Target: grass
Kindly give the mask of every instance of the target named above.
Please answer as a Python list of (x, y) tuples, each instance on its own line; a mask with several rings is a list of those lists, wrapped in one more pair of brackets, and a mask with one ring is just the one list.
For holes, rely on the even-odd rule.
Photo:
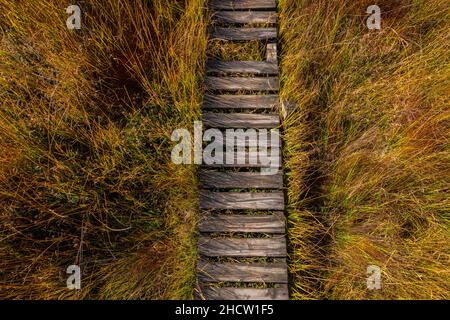
[[(207, 46), (207, 22), (205, 18), (205, 0), (82, 1), (82, 30), (67, 30), (65, 9), (69, 3), (54, 0), (0, 1), (0, 299), (191, 299), (195, 282), (197, 200), (195, 167), (174, 166), (170, 158), (172, 130), (191, 127), (200, 112), (205, 55), (227, 60), (264, 60), (264, 47), (259, 41), (239, 45), (214, 41)], [(290, 292), (293, 299), (450, 299), (449, 206), (448, 103), (449, 81), (448, 33), (449, 5), (445, 0), (378, 0), (382, 13), (382, 31), (370, 31), (365, 27), (366, 8), (374, 3), (364, 0), (279, 0), (282, 97), (298, 105), (284, 122), (285, 171), (288, 188)], [(74, 263), (82, 266), (82, 290), (70, 292), (66, 287), (66, 268)], [(382, 290), (369, 291), (366, 287), (367, 266), (376, 265), (382, 269)]]
[(246, 60), (255, 61), (261, 61), (265, 59), (264, 52), (265, 54), (265, 46), (264, 42), (260, 41), (250, 41), (242, 43), (238, 42), (225, 41), (211, 40), (208, 46), (207, 50), (207, 54), (208, 58), (226, 61), (248, 61)]
[[(6, 299), (178, 299), (192, 297), (192, 288), (195, 282), (194, 269), (196, 256), (194, 231), (196, 220), (197, 197), (195, 168), (172, 165), (170, 135), (175, 128), (190, 128), (199, 115), (202, 95), (202, 81), (207, 39), (203, 0), (177, 1), (173, 0), (137, 1), (81, 1), (82, 30), (66, 29), (66, 8), (69, 3), (54, 0), (0, 1), (0, 102), (0, 297)], [(78, 263), (82, 268), (82, 290), (69, 292), (66, 287), (66, 267)]]
[[(448, 99), (449, 85), (449, 50), (448, 2), (443, 0), (421, 1), (378, 1), (382, 14), (382, 30), (370, 32), (365, 26), (366, 9), (373, 2), (360, 0), (347, 1), (327, 0), (308, 1), (279, 0), (282, 53), (282, 96), (296, 103), (297, 107), (285, 122), (285, 152), (288, 175), (290, 267), (292, 281), (291, 294), (296, 299), (448, 299), (450, 274), (449, 233), (449, 119)], [(366, 288), (366, 270), (369, 265), (378, 265), (382, 272), (382, 289), (371, 291)]]

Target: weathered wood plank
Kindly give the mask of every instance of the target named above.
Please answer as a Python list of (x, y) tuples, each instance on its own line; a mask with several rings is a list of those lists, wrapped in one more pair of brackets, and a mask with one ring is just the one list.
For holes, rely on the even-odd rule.
[[(236, 148), (241, 147), (252, 148), (256, 150), (261, 150), (266, 147), (269, 148), (280, 148), (281, 142), (279, 132), (273, 130), (265, 129), (259, 129), (257, 132), (256, 129), (249, 128), (247, 129), (236, 129), (232, 132), (228, 129), (223, 130), (223, 141), (226, 147), (232, 147)], [(243, 132), (245, 139), (238, 139), (237, 137), (241, 130)], [(266, 130), (266, 134), (261, 131)], [(265, 135), (266, 139), (263, 139)]]
[(239, 288), (229, 287), (215, 288), (211, 287), (209, 288), (205, 288), (202, 290), (202, 294), (206, 300), (289, 300), (289, 296), (287, 288), (266, 288), (262, 289), (252, 288)]
[(268, 43), (266, 49), (266, 61), (273, 64), (277, 65), (278, 61), (277, 50), (277, 44), (275, 43)]
[(220, 77), (207, 76), (205, 79), (205, 85), (207, 90), (236, 92), (237, 91), (279, 91), (279, 79), (276, 77), (247, 78), (245, 77)]
[(205, 287), (201, 289), (200, 298), (208, 300), (288, 300), (289, 296), (287, 288), (263, 288), (259, 289), (255, 288), (245, 288), (223, 287), (216, 288), (212, 287)]
[(275, 9), (276, 7), (275, 0), (209, 0), (209, 7), (213, 9), (229, 10), (260, 9)]
[(238, 156), (238, 152), (234, 152), (233, 161), (229, 161), (224, 152), (223, 158), (221, 162), (216, 162), (217, 159), (213, 158), (207, 154), (203, 156), (203, 162), (205, 166), (212, 168), (270, 168), (276, 169), (281, 167), (281, 153), (278, 147), (278, 157), (274, 154), (272, 155), (270, 149), (267, 153), (268, 162), (266, 161), (262, 161), (260, 156), (254, 152), (246, 152), (244, 157)]
[(273, 109), (277, 109), (279, 105), (279, 99), (278, 95), (214, 95), (206, 94), (204, 100), (203, 108), (206, 109)]
[(285, 205), (284, 202), (284, 196), (283, 192), (257, 192), (259, 193), (251, 192), (240, 193), (234, 192), (212, 192), (204, 190), (200, 192), (200, 205), (201, 209), (237, 209), (235, 210), (243, 209), (266, 210), (284, 210)]
[(237, 113), (204, 113), (202, 117), (204, 126), (214, 128), (238, 128), (246, 129), (244, 128), (266, 129), (275, 128), (280, 125), (280, 119), (278, 115), (253, 114)]
[(199, 238), (198, 245), (198, 251), (200, 255), (208, 257), (285, 257), (287, 256), (285, 236), (270, 238), (212, 238), (203, 236)]
[(273, 24), (277, 23), (277, 15), (275, 11), (270, 12), (266, 11), (218, 11), (213, 13), (212, 20), (217, 23), (228, 24), (262, 24), (266, 23), (269, 24)]
[(271, 62), (261, 61), (228, 61), (212, 60), (208, 60), (206, 64), (206, 73), (209, 74), (213, 73), (224, 74), (241, 74), (264, 75), (278, 75), (278, 68), (277, 64)]
[(246, 188), (269, 189), (283, 189), (283, 178), (281, 172), (275, 175), (266, 176), (253, 172), (223, 172), (208, 170), (201, 170), (199, 174), (200, 188), (208, 189), (215, 188), (219, 188), (223, 189), (230, 188)]
[(199, 231), (204, 233), (227, 232), (245, 232), (277, 234), (283, 234), (285, 231), (285, 218), (278, 214), (253, 216), (241, 215), (233, 215), (213, 214), (202, 218), (199, 224)]
[(288, 283), (287, 264), (285, 263), (218, 263), (208, 262), (200, 260), (197, 265), (198, 280), (202, 282), (252, 282), (275, 283)]
[(218, 40), (241, 41), (246, 41), (265, 40), (276, 39), (277, 35), (276, 28), (227, 28), (215, 27), (209, 37), (213, 40)]

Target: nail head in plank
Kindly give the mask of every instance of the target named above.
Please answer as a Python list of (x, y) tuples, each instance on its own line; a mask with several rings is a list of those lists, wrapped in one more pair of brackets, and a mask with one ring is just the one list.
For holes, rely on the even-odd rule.
[(272, 12), (262, 11), (218, 11), (213, 14), (212, 18), (214, 22), (220, 23), (237, 24), (262, 24), (264, 23), (273, 24), (277, 23), (277, 16), (275, 11)]
[(279, 91), (279, 79), (276, 77), (248, 78), (244, 77), (220, 77), (207, 76), (205, 79), (205, 85), (207, 90), (236, 92), (237, 91)]
[(200, 205), (201, 209), (234, 209), (239, 210), (243, 209), (266, 210), (284, 210), (285, 206), (284, 201), (284, 196), (283, 192), (212, 192), (204, 190), (200, 192)]
[(198, 280), (202, 282), (252, 282), (275, 283), (288, 283), (287, 264), (285, 263), (220, 263), (208, 262), (200, 260), (197, 265)]
[(251, 9), (275, 9), (276, 7), (275, 0), (209, 0), (209, 7), (213, 9), (229, 10), (233, 10), (238, 9), (238, 10)]
[(284, 236), (269, 238), (212, 238), (203, 236), (199, 238), (198, 245), (198, 251), (200, 255), (208, 257), (287, 257), (286, 244)]
[(278, 95), (214, 95), (206, 94), (204, 99), (204, 103), (203, 108), (206, 109), (274, 109), (278, 108), (279, 103), (279, 99)]
[(206, 64), (206, 70), (207, 74), (215, 73), (224, 74), (241, 74), (264, 75), (278, 75), (278, 68), (277, 64), (271, 62), (261, 61), (230, 61), (208, 60)]
[(212, 31), (210, 39), (226, 40), (233, 41), (248, 41), (263, 40), (276, 39), (277, 35), (276, 28), (225, 28), (217, 27)]

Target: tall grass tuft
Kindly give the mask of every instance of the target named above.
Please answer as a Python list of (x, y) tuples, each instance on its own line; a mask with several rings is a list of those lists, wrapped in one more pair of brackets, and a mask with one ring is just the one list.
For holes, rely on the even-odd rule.
[[(289, 174), (290, 268), (293, 281), (292, 294), (295, 299), (448, 299), (450, 290), (449, 213), (449, 110), (448, 106), (449, 78), (449, 3), (443, 0), (422, 1), (406, 0), (376, 2), (382, 10), (382, 29), (370, 31), (366, 26), (366, 8), (374, 2), (362, 0), (347, 1), (327, 0), (306, 1), (296, 0), (280, 0), (280, 11), (282, 47), (282, 96), (297, 103), (297, 107), (286, 121), (285, 152)], [(368, 290), (366, 285), (367, 268), (370, 264), (381, 267), (382, 290)]]
[[(66, 25), (68, 1), (44, 0), (11, 1), (0, 0), (0, 230), (0, 298), (5, 299), (160, 299), (191, 298), (194, 281), (195, 247), (194, 232), (197, 196), (194, 169), (174, 166), (170, 158), (170, 135), (175, 128), (189, 127), (199, 114), (206, 40), (206, 22), (204, 18), (204, 0), (147, 0), (125, 1), (101, 0), (79, 2), (82, 12), (82, 30), (68, 30)], [(76, 263), (82, 267), (82, 290), (72, 292), (66, 288), (66, 267)]]

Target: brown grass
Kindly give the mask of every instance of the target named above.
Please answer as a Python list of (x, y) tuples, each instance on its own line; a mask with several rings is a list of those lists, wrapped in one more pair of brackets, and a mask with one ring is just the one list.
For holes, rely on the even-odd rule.
[[(449, 114), (448, 2), (440, 0), (428, 1), (377, 1), (382, 11), (382, 31), (370, 31), (365, 27), (366, 8), (373, 3), (369, 1), (304, 1), (280, 0), (282, 47), (282, 93), (285, 98), (295, 101), (298, 106), (286, 122), (286, 153), (289, 176), (289, 235), (291, 247), (290, 269), (294, 282), (292, 293), (295, 299), (327, 298), (334, 299), (448, 299), (450, 274), (449, 231)], [(382, 271), (382, 290), (369, 291), (366, 286), (367, 265), (378, 265)]]
[[(175, 128), (190, 127), (200, 110), (202, 74), (206, 44), (206, 23), (203, 17), (203, 0), (178, 1), (172, 0), (140, 1), (84, 1), (80, 4), (83, 16), (81, 31), (67, 30), (65, 22), (68, 16), (65, 11), (69, 3), (52, 0), (0, 1), (0, 84), (0, 204), (0, 298), (31, 299), (89, 298), (94, 299), (151, 299), (190, 298), (193, 292), (195, 259), (196, 182), (194, 169), (174, 166), (170, 159), (170, 135)], [(78, 263), (82, 268), (82, 290), (73, 293), (66, 288), (66, 266)]]
[[(172, 165), (170, 135), (175, 128), (190, 128), (201, 111), (203, 65), (207, 48), (204, 0), (107, 1), (82, 1), (83, 23), (81, 31), (67, 30), (65, 8), (70, 4), (54, 0), (0, 1), (0, 299), (158, 299), (191, 298), (195, 277), (195, 231), (197, 200), (195, 168)], [(298, 106), (284, 123), (289, 205), (289, 229), (291, 289), (293, 299), (448, 299), (450, 274), (449, 231), (449, 113), (448, 2), (443, 0), (419, 1), (415, 0), (377, 1), (383, 12), (382, 31), (368, 31), (365, 25), (366, 7), (374, 3), (364, 0), (279, 0), (283, 97), (296, 102)], [(254, 42), (244, 46), (211, 44), (208, 54), (223, 59), (264, 59), (262, 44)], [(82, 290), (76, 292), (66, 289), (66, 267), (72, 264), (82, 265)], [(378, 265), (382, 271), (382, 291), (369, 291), (366, 287), (367, 265)]]

